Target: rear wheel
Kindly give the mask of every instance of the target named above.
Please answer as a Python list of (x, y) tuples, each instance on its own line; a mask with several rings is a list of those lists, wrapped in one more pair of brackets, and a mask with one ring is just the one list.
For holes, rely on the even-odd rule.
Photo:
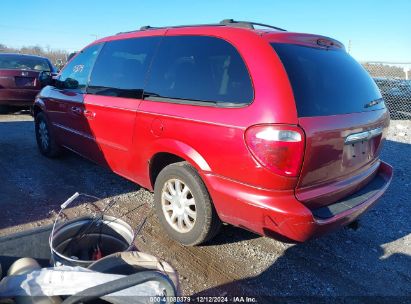
[(221, 222), (212, 203), (208, 192), (202, 180), (194, 168), (186, 162), (180, 162), (166, 166), (159, 174), (155, 182), (154, 193), (155, 206), (158, 218), (161, 224), (170, 237), (187, 246), (192, 246), (200, 244), (213, 238), (217, 233), (221, 225)]
[(35, 132), (37, 144), (39, 149), (42, 154), (46, 156), (51, 158), (56, 157), (61, 154), (61, 148), (56, 142), (52, 132), (51, 131), (49, 123), (44, 113), (41, 112), (36, 115), (35, 120)]

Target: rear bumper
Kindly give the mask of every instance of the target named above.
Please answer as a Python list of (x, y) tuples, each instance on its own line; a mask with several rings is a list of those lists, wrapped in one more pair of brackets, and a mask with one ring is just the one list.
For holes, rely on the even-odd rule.
[(314, 237), (335, 230), (352, 222), (368, 209), (374, 205), (387, 189), (392, 179), (393, 173), (392, 167), (385, 162), (381, 162), (373, 180), (356, 193), (331, 205), (327, 206), (328, 210), (311, 210), (295, 198), (294, 191), (271, 191), (252, 187), (222, 177), (209, 174), (205, 174), (205, 180), (215, 205), (217, 212), (222, 220), (233, 225), (248, 229), (259, 234), (268, 236), (283, 240), (302, 242)]
[(0, 89), (0, 105), (24, 106), (29, 106), (33, 104), (36, 96), (38, 94), (39, 90), (40, 89)]

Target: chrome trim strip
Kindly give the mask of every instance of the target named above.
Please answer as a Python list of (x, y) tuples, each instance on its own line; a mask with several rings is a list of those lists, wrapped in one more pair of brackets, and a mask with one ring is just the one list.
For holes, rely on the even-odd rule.
[(378, 136), (383, 133), (383, 128), (381, 127), (380, 127), (367, 131), (361, 132), (348, 135), (345, 140), (345, 144), (352, 144), (361, 141), (368, 140), (374, 137)]
[(377, 136), (383, 133), (383, 128), (381, 127), (368, 131), (370, 132), (370, 138), (372, 138)]

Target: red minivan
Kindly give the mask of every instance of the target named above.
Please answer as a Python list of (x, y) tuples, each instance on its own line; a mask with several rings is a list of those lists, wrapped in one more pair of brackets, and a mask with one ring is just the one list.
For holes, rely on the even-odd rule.
[(63, 146), (154, 192), (155, 207), (160, 222), (170, 236), (185, 245), (196, 245), (211, 239), (223, 222), (247, 229), (266, 236), (300, 242), (350, 223), (372, 206), (387, 188), (392, 178), (392, 167), (379, 159), (385, 131), (389, 123), (389, 115), (378, 88), (364, 69), (346, 51), (340, 42), (324, 36), (286, 32), (280, 28), (254, 23), (225, 20), (218, 24), (159, 28), (145, 27), (138, 31), (122, 33), (93, 42), (75, 56), (55, 79), (48, 79), (49, 83), (37, 96), (33, 110), (37, 143), (41, 152), (48, 157), (57, 156)]

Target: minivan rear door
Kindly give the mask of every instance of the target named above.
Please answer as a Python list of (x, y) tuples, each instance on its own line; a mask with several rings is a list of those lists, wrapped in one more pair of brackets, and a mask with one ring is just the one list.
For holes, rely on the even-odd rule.
[(292, 86), (298, 114), (300, 127), (304, 130), (306, 137), (306, 143), (304, 159), (298, 184), (296, 190), (296, 197), (311, 208), (315, 208), (332, 203), (354, 192), (363, 186), (373, 177), (379, 164), (379, 154), (383, 137), (383, 132), (389, 122), (388, 114), (377, 86), (362, 66), (358, 63), (341, 47), (336, 47), (332, 40), (319, 38), (315, 44), (271, 43), (285, 68)]

